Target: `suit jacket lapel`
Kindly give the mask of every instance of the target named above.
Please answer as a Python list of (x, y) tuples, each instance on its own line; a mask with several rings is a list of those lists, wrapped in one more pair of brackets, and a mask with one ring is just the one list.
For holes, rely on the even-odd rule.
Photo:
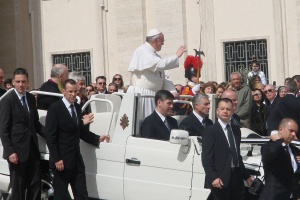
[(197, 128), (201, 129), (198, 131), (203, 131), (204, 127), (197, 117), (196, 117), (194, 113), (192, 113), (192, 119), (191, 117), (192, 123), (193, 123), (197, 125)]
[(16, 103), (19, 107), (20, 111), (22, 110), (22, 112), (21, 112), (27, 119), (28, 120), (29, 120), (29, 116), (28, 111), (26, 111), (21, 102), (18, 96), (15, 92), (16, 91), (12, 91), (13, 97), (16, 102)]
[(296, 158), (296, 156), (299, 156), (300, 156), (300, 155), (298, 155), (299, 150), (298, 152), (297, 149), (298, 151), (297, 147), (296, 147), (291, 144), (288, 146), (290, 146), (292, 153), (294, 157), (295, 161), (297, 164), (297, 169), (295, 173), (299, 173), (300, 171), (300, 165)]
[(220, 133), (220, 137), (223, 141), (223, 144), (224, 142), (227, 146), (229, 151), (230, 149), (230, 147), (228, 141), (226, 137), (223, 129), (219, 122), (217, 121), (216, 123), (218, 130), (219, 128), (218, 132)]
[(68, 119), (69, 121), (75, 125), (75, 123), (68, 109), (62, 100), (60, 100), (61, 105), (62, 109), (61, 109), (64, 114)]
[[(168, 128), (166, 126), (163, 121), (162, 121), (160, 117), (156, 112), (157, 111), (154, 111), (154, 115), (156, 120), (159, 124), (162, 124), (159, 126), (164, 127), (165, 130), (169, 132)], [(170, 128), (171, 130), (172, 128), (170, 124), (169, 122), (168, 124)], [(166, 119), (167, 121), (167, 118)]]

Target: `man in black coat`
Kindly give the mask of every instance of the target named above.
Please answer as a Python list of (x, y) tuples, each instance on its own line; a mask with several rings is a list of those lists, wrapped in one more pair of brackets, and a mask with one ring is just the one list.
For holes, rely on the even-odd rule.
[(75, 81), (71, 79), (67, 79), (63, 85), (63, 90), (64, 98), (52, 104), (49, 108), (47, 113), (45, 131), (46, 142), (50, 152), (50, 167), (54, 169), (54, 199), (59, 200), (63, 200), (67, 199), (68, 191), (68, 185), (70, 182), (75, 199), (88, 200), (88, 196), (86, 184), (85, 171), (85, 166), (80, 151), (79, 143), (81, 139), (95, 146), (99, 146), (99, 143), (105, 140), (109, 140), (109, 136), (99, 136), (89, 131), (83, 125), (80, 106), (76, 102), (77, 86)]
[(156, 92), (155, 97), (156, 108), (154, 112), (150, 115), (146, 117), (141, 126), (141, 137), (145, 138), (161, 140), (169, 140), (170, 136), (170, 133), (172, 129), (178, 129), (178, 125), (176, 120), (167, 115), (171, 113), (173, 106), (173, 102), (174, 98), (173, 94), (166, 90), (160, 90)]
[(299, 181), (297, 177), (299, 177), (299, 170), (300, 150), (291, 143), (294, 138), (295, 140), (298, 129), (297, 123), (293, 119), (289, 118), (285, 118), (280, 122), (279, 127), (278, 134), (271, 135), (271, 140), (267, 143), (261, 147), (262, 160), (265, 173), (265, 185), (260, 195), (259, 200), (288, 200), (290, 199), (297, 200), (299, 195)]
[(271, 85), (272, 84), (267, 84), (264, 89), (264, 91), (267, 101), (266, 106), (267, 104), (268, 108), (266, 116), (266, 121), (267, 135), (270, 135), (273, 130), (278, 130), (278, 125), (280, 122), (282, 118), (280, 116), (278, 112), (278, 107), (279, 103), (281, 100), (281, 98), (276, 96), (275, 86)]
[[(297, 90), (297, 85), (295, 81), (288, 81), (286, 84), (287, 91), (287, 95), (285, 97), (281, 98), (281, 100), (278, 105), (278, 112), (281, 118), (282, 119), (288, 117), (294, 119), (297, 123), (299, 127), (300, 125), (300, 99), (295, 96), (295, 94)], [(299, 132), (297, 135), (298, 139), (300, 137)]]
[(29, 83), (27, 70), (22, 68), (17, 68), (13, 74), (13, 82), (15, 89), (11, 91), (1, 100), (0, 107), (0, 134), (3, 147), (3, 158), (8, 161), (12, 191), (11, 199), (22, 200), (26, 199), (35, 200), (41, 199), (41, 180), (40, 155), (38, 141), (36, 133), (42, 135), (42, 126), (39, 122), (39, 118), (36, 106), (35, 96), (26, 92)]
[[(65, 65), (61, 64), (57, 64), (53, 66), (51, 70), (51, 77), (49, 80), (42, 84), (41, 88), (38, 90), (41, 91), (57, 93), (61, 94), (62, 90), (62, 84), (68, 77), (68, 69)], [(61, 97), (58, 97), (46, 95), (38, 95), (37, 100), (37, 105), (38, 109), (47, 110), (50, 106), (53, 103), (61, 99)]]
[(214, 200), (238, 200), (242, 199), (242, 192), (244, 188), (243, 178), (250, 185), (253, 179), (250, 175), (246, 173), (240, 152), (240, 147), (241, 133), (240, 128), (231, 124), (230, 119), (233, 113), (233, 105), (231, 99), (220, 99), (217, 106), (217, 111), (218, 121), (204, 130), (202, 137), (202, 163), (206, 174), (204, 187), (211, 189), (211, 195)]
[(180, 129), (185, 130), (189, 132), (189, 136), (202, 136), (205, 127), (212, 125), (214, 123), (208, 118), (210, 107), (210, 102), (209, 98), (206, 94), (198, 93), (193, 96), (192, 101), (193, 107), (194, 109), (192, 113), (188, 115), (185, 119), (183, 119), (179, 126)]

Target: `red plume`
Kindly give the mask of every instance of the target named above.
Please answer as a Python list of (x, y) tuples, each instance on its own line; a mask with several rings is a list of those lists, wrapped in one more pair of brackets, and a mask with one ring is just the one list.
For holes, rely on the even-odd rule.
[[(193, 66), (195, 71), (199, 70), (198, 69), (198, 65), (199, 57), (191, 56), (193, 55), (188, 55), (185, 60), (184, 62), (184, 66), (185, 70), (189, 69), (191, 65)], [(203, 64), (202, 60), (200, 60), (200, 69), (201, 69)]]

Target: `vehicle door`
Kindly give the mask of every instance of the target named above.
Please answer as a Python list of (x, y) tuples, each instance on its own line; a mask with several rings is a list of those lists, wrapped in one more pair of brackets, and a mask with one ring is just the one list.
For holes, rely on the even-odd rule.
[(163, 200), (167, 199), (178, 200), (190, 199), (191, 191), (191, 185), (193, 173), (192, 174), (193, 169), (194, 149), (193, 145), (183, 146), (165, 141), (156, 140), (134, 137), (130, 136), (127, 140), (125, 158), (124, 185), (124, 195), (126, 200), (139, 200), (141, 199), (146, 200), (150, 199)]

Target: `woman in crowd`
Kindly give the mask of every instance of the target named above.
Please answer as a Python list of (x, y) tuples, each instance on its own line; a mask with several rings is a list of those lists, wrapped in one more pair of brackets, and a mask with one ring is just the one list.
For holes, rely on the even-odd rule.
[(216, 88), (216, 94), (217, 98), (221, 98), (222, 93), (226, 90), (225, 89), (222, 85), (218, 85)]
[(118, 92), (118, 85), (115, 83), (110, 83), (108, 86), (108, 92), (112, 93), (117, 92)]
[(277, 95), (278, 97), (282, 97), (286, 96), (287, 92), (287, 88), (284, 86), (280, 86), (279, 88), (278, 86)]
[(216, 92), (216, 88), (213, 82), (208, 82), (204, 84), (201, 92), (207, 94), (214, 94)]
[(254, 89), (253, 94), (252, 92), (253, 101), (251, 113), (251, 130), (252, 130), (260, 135), (265, 136), (266, 134), (266, 122), (267, 106), (263, 103), (265, 98), (264, 94), (261, 89)]
[(249, 86), (252, 91), (258, 87), (255, 86), (259, 85), (262, 85), (261, 79), (259, 75), (253, 75), (253, 76), (249, 78)]
[(85, 90), (86, 94), (86, 96), (87, 96), (89, 100), (91, 96), (97, 93), (95, 90), (95, 89), (92, 85), (88, 85), (88, 87), (87, 85)]
[(124, 88), (123, 89), (124, 85), (124, 84), (122, 76), (120, 74), (116, 74), (113, 76), (112, 83), (113, 83), (117, 84), (118, 92), (123, 92)]

